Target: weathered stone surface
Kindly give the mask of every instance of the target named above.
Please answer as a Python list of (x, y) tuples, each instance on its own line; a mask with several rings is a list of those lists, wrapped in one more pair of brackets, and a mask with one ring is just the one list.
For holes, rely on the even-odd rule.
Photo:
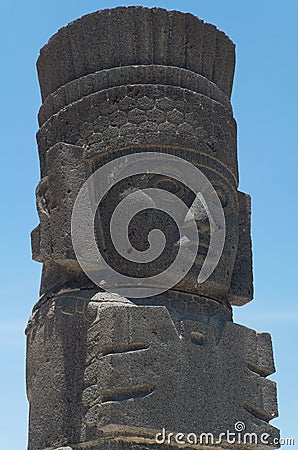
[(38, 70), (43, 99), (63, 85), (88, 74), (102, 70), (122, 66), (151, 64), (181, 67), (202, 75), (219, 86), (221, 90), (229, 96), (231, 92), (234, 70), (235, 55), (233, 43), (221, 32), (209, 23), (205, 23), (192, 15), (155, 8), (150, 9), (141, 7), (120, 7), (113, 10), (104, 10), (85, 16), (78, 20), (73, 22), (53, 36), (48, 43), (41, 51), (38, 63)]
[(235, 423), (240, 420), (246, 424), (246, 431), (260, 435), (266, 432), (273, 438), (278, 436), (277, 430), (266, 422), (277, 415), (274, 382), (263, 377), (274, 372), (271, 342), (268, 334), (261, 334), (232, 322), (229, 308), (212, 300), (168, 293), (160, 296), (149, 306), (150, 299), (143, 299), (141, 304), (135, 304), (128, 300), (115, 295), (93, 291), (76, 291), (56, 296), (37, 309), (30, 322), (27, 331), (29, 347), (28, 359), (30, 363), (27, 374), (30, 384), (29, 397), (31, 401), (31, 426), (34, 431), (31, 442), (32, 448), (46, 448), (65, 443), (86, 442), (98, 439), (103, 432), (109, 434), (109, 427), (112, 423), (114, 432), (123, 428), (134, 437), (153, 438), (162, 428), (175, 432), (199, 434), (210, 431), (216, 436), (227, 430), (234, 430)]
[[(43, 101), (39, 114), (40, 128), (37, 135), (41, 170), (41, 178), (36, 194), (40, 223), (32, 232), (32, 257), (43, 264), (41, 295), (27, 327), (27, 389), (30, 406), (29, 450), (53, 449), (134, 450), (179, 448), (178, 442), (159, 444), (153, 439), (163, 428), (169, 433), (213, 433), (214, 437), (229, 430), (233, 432), (238, 421), (244, 422), (247, 433), (268, 434), (271, 439), (257, 448), (276, 448), (273, 439), (278, 437), (278, 431), (268, 423), (277, 413), (275, 382), (265, 378), (275, 371), (270, 336), (233, 323), (231, 305), (243, 305), (253, 297), (250, 227), (250, 197), (238, 190), (237, 133), (230, 100), (234, 69), (234, 45), (225, 34), (191, 15), (157, 8), (121, 7), (87, 15), (60, 30), (40, 52), (38, 71)], [(174, 179), (146, 171), (116, 184), (98, 205), (93, 228), (97, 246), (110, 266), (119, 273), (144, 279), (163, 271), (175, 258), (179, 246), (192, 245), (183, 239), (170, 217), (155, 209), (156, 203), (144, 190), (154, 188), (172, 193), (186, 204), (194, 218), (200, 242), (192, 268), (173, 288), (159, 295), (142, 298), (126, 298), (113, 293), (114, 285), (105, 286), (111, 293), (105, 292), (85, 274), (76, 258), (72, 240), (72, 214), (79, 191), (87, 179), (99, 169), (117, 158), (151, 152), (178, 156), (200, 170), (212, 185), (218, 196), (224, 213), (226, 236), (222, 254), (214, 271), (204, 283), (198, 284), (197, 278), (208, 253), (212, 225), (206, 207), (186, 185)], [(147, 264), (133, 263), (116, 251), (110, 230), (113, 213), (121, 200), (133, 193), (131, 204), (146, 206), (146, 210), (134, 217), (129, 226), (128, 235), (131, 247), (141, 252), (147, 249), (149, 233), (154, 229), (163, 230), (167, 242), (161, 256)], [(215, 448), (239, 448), (226, 442)], [(128, 162), (117, 167), (117, 173), (126, 170)], [(90, 198), (96, 197), (96, 186), (91, 186)], [(188, 448), (204, 448), (204, 443)], [(240, 448), (256, 448), (245, 444)]]
[(220, 103), (228, 109), (231, 109), (229, 98), (219, 89), (217, 85), (208, 81), (205, 77), (185, 69), (174, 67), (150, 65), (144, 65), (117, 67), (97, 72), (87, 75), (63, 85), (47, 97), (40, 109), (39, 116), (39, 122), (42, 126), (52, 115), (58, 112), (64, 107), (82, 98), (103, 90), (118, 86), (124, 86), (128, 84), (138, 85), (159, 84), (169, 86), (175, 86), (202, 94)]

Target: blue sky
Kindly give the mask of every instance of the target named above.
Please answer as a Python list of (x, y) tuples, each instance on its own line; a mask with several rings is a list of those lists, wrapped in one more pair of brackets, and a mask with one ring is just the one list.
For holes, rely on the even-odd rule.
[[(184, 0), (168, 1), (156, 0), (139, 3), (145, 6), (157, 6), (191, 12), (226, 32), (237, 45), (237, 63), (232, 101), (235, 117), (238, 123), (238, 144), (240, 171), (240, 189), (252, 195), (252, 215), (254, 262), (255, 300), (243, 308), (235, 308), (235, 321), (260, 331), (269, 331), (273, 337), (277, 373), (271, 377), (278, 382), (280, 417), (271, 423), (282, 429), (282, 437), (295, 437), (298, 448), (297, 419), (298, 391), (297, 387), (298, 365), (297, 339), (298, 323), (298, 308), (296, 300), (297, 260), (298, 250), (296, 234), (298, 216), (297, 211), (297, 107), (298, 103), (297, 92), (298, 69), (297, 54), (298, 30), (297, 24), (298, 4), (295, 0), (280, 1), (254, 0), (247, 2), (236, 0)], [(38, 222), (35, 206), (34, 190), (39, 178), (39, 167), (35, 137), (37, 129), (37, 112), (41, 103), (35, 65), (39, 50), (53, 33), (70, 21), (94, 10), (133, 3), (127, 2), (83, 0), (41, 2), (36, 0), (25, 2), (2, 2), (0, 38), (2, 64), (1, 121), (2, 151), (1, 176), (2, 210), (0, 237), (2, 249), (1, 277), (0, 357), (2, 369), (0, 373), (0, 432), (3, 450), (25, 449), (26, 445), (27, 421), (27, 406), (24, 377), (25, 367), (25, 348), (24, 329), (32, 307), (38, 296), (41, 265), (31, 260), (29, 233)]]

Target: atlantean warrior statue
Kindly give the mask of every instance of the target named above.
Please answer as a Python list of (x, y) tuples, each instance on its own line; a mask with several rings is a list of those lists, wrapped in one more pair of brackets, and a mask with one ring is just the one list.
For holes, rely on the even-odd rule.
[(234, 45), (224, 33), (190, 14), (138, 7), (119, 8), (91, 13), (61, 29), (41, 51), (38, 61), (38, 72), (43, 103), (39, 115), (38, 145), (42, 178), (37, 188), (37, 205), (40, 223), (32, 233), (33, 258), (43, 263), (41, 294), (27, 328), (27, 389), (30, 407), (29, 450), (61, 448), (103, 450), (194, 448), (278, 448), (278, 430), (268, 423), (277, 415), (275, 383), (266, 377), (274, 372), (270, 334), (256, 332), (233, 322), (231, 305), (241, 306), (252, 299), (252, 279), (249, 196), (237, 190), (238, 182), (236, 127), (230, 102), (235, 62)]

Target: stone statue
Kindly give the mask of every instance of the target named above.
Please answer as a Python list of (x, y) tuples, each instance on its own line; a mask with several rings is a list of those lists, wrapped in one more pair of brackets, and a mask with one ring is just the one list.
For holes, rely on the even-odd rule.
[[(235, 123), (230, 102), (235, 62), (234, 45), (223, 32), (191, 15), (157, 8), (121, 7), (89, 14), (59, 30), (41, 50), (37, 65), (43, 103), (39, 115), (38, 145), (42, 177), (36, 193), (40, 224), (32, 232), (33, 259), (43, 263), (40, 299), (35, 306), (27, 328), (27, 389), (30, 406), (29, 449), (83, 448), (95, 450), (158, 449), (179, 448), (181, 442), (193, 449), (208, 444), (206, 434), (211, 433), (218, 448), (232, 448), (237, 445), (226, 436), (219, 440), (220, 433), (233, 432), (245, 448), (254, 448), (256, 443), (267, 448), (277, 448), (278, 430), (268, 423), (277, 415), (275, 383), (265, 377), (275, 372), (270, 334), (256, 332), (233, 322), (231, 305), (242, 306), (253, 297), (250, 228), (250, 196), (239, 191)], [(89, 261), (90, 273), (80, 264), (79, 251), (90, 255), (89, 240), (83, 237), (76, 249), (73, 230), (75, 205), (86, 182), (102, 168), (115, 167), (100, 179), (99, 186), (112, 176), (116, 181), (97, 207), (92, 226), (97, 247), (110, 267), (123, 277), (116, 284), (109, 280), (105, 267)], [(175, 163), (180, 158), (207, 178), (223, 210), (225, 238), (216, 266), (204, 282), (198, 283), (198, 275), (207, 258), (213, 231), (220, 234), (222, 227), (213, 224), (206, 202), (183, 182), (183, 174), (173, 175), (162, 161), (160, 171), (153, 173), (148, 169), (152, 155), (155, 162), (162, 154)], [(187, 273), (167, 289), (157, 276), (177, 257), (179, 249), (185, 246), (190, 255), (194, 242), (181, 234), (169, 214), (158, 210), (159, 201), (170, 209), (173, 195), (186, 206), (180, 210), (182, 225), (187, 230), (189, 213), (199, 235), (193, 264)], [(120, 256), (110, 228), (114, 212), (122, 200), (127, 200), (116, 225), (121, 228), (121, 218), (129, 217), (129, 207), (140, 212), (129, 223), (127, 244)], [(130, 260), (130, 254), (143, 255), (149, 251), (148, 236), (155, 229), (161, 229), (167, 239), (163, 252), (155, 260), (136, 262)], [(143, 172), (121, 179), (121, 173), (130, 170), (131, 158), (143, 162)], [(92, 198), (97, 196), (97, 186), (95, 181), (87, 193)], [(258, 442), (246, 442), (244, 433), (251, 433)], [(127, 280), (140, 280), (134, 290)], [(217, 252), (210, 254), (211, 265)]]

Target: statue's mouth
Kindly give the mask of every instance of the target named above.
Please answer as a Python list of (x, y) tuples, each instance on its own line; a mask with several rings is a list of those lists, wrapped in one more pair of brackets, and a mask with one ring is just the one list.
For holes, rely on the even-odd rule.
[(201, 241), (198, 247), (198, 252), (197, 252), (199, 255), (206, 256), (208, 251), (209, 245), (202, 242)]

